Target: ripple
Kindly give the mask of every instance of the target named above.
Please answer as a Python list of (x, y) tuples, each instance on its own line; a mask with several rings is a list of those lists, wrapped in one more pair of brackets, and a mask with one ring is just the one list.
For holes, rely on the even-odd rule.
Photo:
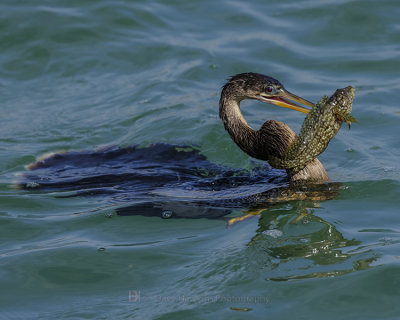
[[(310, 1), (256, 2), (224, 1), (185, 2), (179, 1), (128, 2), (77, 0), (65, 2), (45, 3), (3, 1), (0, 5), (0, 87), (2, 117), (0, 127), (1, 269), (0, 274), (1, 316), (19, 318), (96, 318), (100, 314), (107, 318), (240, 318), (239, 309), (255, 319), (269, 316), (273, 318), (336, 318), (339, 313), (354, 318), (395, 319), (398, 315), (398, 236), (399, 180), (398, 99), (399, 41), (398, 4), (393, 1)], [(177, 197), (205, 202), (212, 197), (225, 200), (233, 195), (244, 196), (266, 190), (264, 182), (280, 186), (283, 174), (271, 181), (264, 171), (257, 171), (260, 182), (249, 175), (218, 177), (219, 187), (210, 176), (191, 189), (189, 184), (159, 186), (144, 198), (133, 195), (134, 189), (102, 188), (98, 185), (86, 190), (91, 196), (72, 197), (72, 191), (19, 190), (11, 186), (17, 173), (43, 153), (64, 150), (94, 150), (103, 145), (149, 146), (155, 143), (195, 145), (209, 162), (240, 172), (250, 172), (257, 166), (237, 148), (223, 129), (218, 116), (219, 91), (228, 75), (246, 71), (262, 72), (278, 78), (292, 91), (313, 101), (339, 87), (351, 84), (357, 88), (353, 112), (360, 123), (337, 135), (321, 158), (332, 179), (346, 183), (335, 200), (320, 203), (293, 201), (262, 209), (258, 219), (246, 219), (227, 229), (224, 219), (160, 219), (159, 215), (168, 210), (191, 217), (213, 211), (213, 217), (233, 213), (228, 218), (242, 214), (242, 208), (230, 207), (222, 212), (209, 206), (195, 207), (189, 200), (183, 205), (175, 202)], [(245, 116), (256, 128), (268, 119), (282, 120), (295, 129), (300, 129), (301, 116), (283, 110), (250, 102), (242, 105)], [(121, 209), (121, 201), (150, 216), (126, 217), (106, 214)], [(213, 299), (217, 297), (264, 297), (268, 303), (235, 303)], [(129, 301), (129, 290), (139, 290), (143, 298), (139, 305)], [(146, 175), (154, 174), (154, 169), (147, 168)], [(19, 312), (22, 300), (25, 312)], [(243, 179), (254, 179), (246, 185)], [(98, 177), (107, 178), (103, 171)]]

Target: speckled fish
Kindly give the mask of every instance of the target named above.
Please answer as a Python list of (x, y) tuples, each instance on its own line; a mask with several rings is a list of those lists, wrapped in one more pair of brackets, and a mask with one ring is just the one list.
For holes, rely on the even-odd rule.
[(295, 171), (301, 170), (312, 160), (325, 151), (330, 141), (338, 132), (343, 122), (346, 122), (350, 127), (352, 122), (358, 122), (351, 114), (352, 108), (352, 104), (355, 94), (355, 89), (350, 86), (338, 90), (329, 98), (325, 95), (312, 109), (308, 114), (304, 121), (297, 140), (292, 143), (283, 155), (282, 158), (272, 157), (269, 159), (269, 163), (276, 168), (286, 169), (295, 168)]

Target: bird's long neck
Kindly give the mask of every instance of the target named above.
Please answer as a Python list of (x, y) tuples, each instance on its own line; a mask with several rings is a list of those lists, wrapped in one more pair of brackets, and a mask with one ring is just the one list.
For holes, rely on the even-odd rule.
[(272, 120), (266, 121), (261, 128), (257, 131), (252, 128), (243, 117), (240, 108), (240, 102), (242, 98), (233, 96), (224, 88), (221, 96), (219, 114), (226, 129), (236, 144), (245, 152), (252, 157), (262, 160), (268, 161), (270, 156), (281, 157), (290, 145), (296, 138), (296, 134), (283, 122)]
[[(268, 160), (271, 155), (279, 157), (282, 156), (289, 146), (296, 138), (296, 134), (283, 122), (272, 120), (265, 122), (261, 129), (257, 131), (251, 128), (243, 116), (240, 109), (240, 102), (243, 98), (232, 96), (227, 91), (226, 86), (222, 92), (219, 104), (219, 114), (224, 126), (236, 144), (245, 152), (252, 157), (262, 160)], [(310, 180), (318, 182), (324, 182), (330, 180), (323, 166), (318, 159), (313, 159), (305, 168), (298, 172), (294, 172), (290, 169), (287, 169), (288, 176), (291, 181), (304, 180)]]
[(250, 127), (247, 122), (244, 118), (240, 110), (240, 99), (230, 99), (221, 95), (219, 114), (225, 128), (228, 132), (235, 143), (245, 152), (249, 155), (255, 158), (260, 158), (261, 155), (257, 152), (259, 148), (257, 142), (257, 131)]

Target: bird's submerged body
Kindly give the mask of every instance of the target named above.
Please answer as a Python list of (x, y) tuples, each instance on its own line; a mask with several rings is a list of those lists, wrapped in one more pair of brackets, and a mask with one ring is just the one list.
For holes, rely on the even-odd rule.
[[(316, 157), (325, 150), (326, 146), (339, 129), (342, 122), (354, 121), (350, 114), (354, 92), (350, 95), (335, 93), (330, 99), (326, 99), (316, 106), (312, 103), (288, 92), (278, 80), (257, 73), (244, 73), (232, 77), (223, 87), (221, 95), (219, 113), (225, 128), (238, 146), (251, 157), (269, 162), (273, 166), (286, 169), (287, 178), (281, 170), (272, 170), (266, 166), (249, 172), (239, 171), (213, 164), (196, 150), (186, 146), (155, 144), (147, 148), (114, 148), (91, 151), (81, 151), (52, 154), (28, 166), (29, 170), (22, 175), (18, 185), (25, 189), (38, 189), (74, 191), (74, 195), (110, 195), (110, 201), (133, 202), (133, 205), (123, 206), (116, 211), (123, 215), (156, 215), (164, 218), (163, 213), (168, 211), (168, 216), (197, 218), (202, 217), (221, 217), (231, 212), (231, 208), (262, 208), (286, 201), (307, 199), (316, 200), (332, 199), (335, 195), (330, 188), (324, 189), (324, 184), (329, 178), (322, 164)], [(299, 136), (284, 123), (276, 120), (267, 120), (259, 130), (254, 130), (245, 120), (240, 109), (240, 102), (245, 99), (254, 99), (308, 113)], [(314, 108), (310, 110), (290, 102), (287, 98)], [(317, 182), (317, 184), (300, 184), (287, 183), (296, 181)]]

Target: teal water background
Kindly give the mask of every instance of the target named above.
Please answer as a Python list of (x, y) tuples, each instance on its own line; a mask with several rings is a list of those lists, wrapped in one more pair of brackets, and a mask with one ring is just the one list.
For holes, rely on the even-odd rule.
[[(396, 1), (195, 1), (4, 1), (0, 5), (0, 315), (4, 319), (292, 319), (398, 319), (400, 315), (400, 164), (400, 110), (399, 106), (400, 34), (400, 3)], [(114, 208), (100, 197), (59, 198), (57, 192), (24, 191), (16, 188), (15, 182), (26, 165), (45, 153), (63, 150), (88, 150), (107, 145), (147, 145), (157, 142), (197, 145), (205, 156), (213, 162), (237, 168), (251, 168), (252, 162), (231, 140), (218, 118), (218, 102), (221, 87), (228, 76), (245, 71), (261, 72), (277, 78), (291, 91), (313, 102), (340, 87), (352, 85), (357, 91), (352, 114), (360, 121), (349, 131), (343, 127), (320, 158), (332, 179), (345, 184), (338, 198), (321, 203), (310, 216), (295, 224), (301, 203), (285, 204), (228, 228), (223, 220), (191, 219), (168, 220), (140, 216), (107, 218)], [(242, 111), (253, 128), (272, 118), (284, 121), (298, 132), (304, 116), (298, 113), (255, 102), (245, 102)]]

